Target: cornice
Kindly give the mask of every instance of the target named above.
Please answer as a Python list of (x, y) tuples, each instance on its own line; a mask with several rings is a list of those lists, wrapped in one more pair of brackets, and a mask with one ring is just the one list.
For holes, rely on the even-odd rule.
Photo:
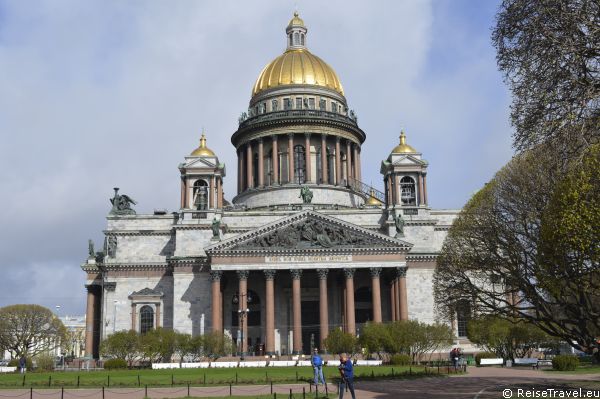
[(148, 236), (169, 235), (173, 235), (173, 228), (167, 230), (155, 230), (151, 229), (131, 230), (103, 230), (103, 233), (108, 236), (110, 235), (119, 236)]

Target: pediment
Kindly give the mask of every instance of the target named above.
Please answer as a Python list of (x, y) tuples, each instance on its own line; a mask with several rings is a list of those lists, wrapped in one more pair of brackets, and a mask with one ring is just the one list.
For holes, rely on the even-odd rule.
[(215, 255), (245, 253), (251, 254), (278, 253), (334, 252), (341, 253), (350, 253), (358, 251), (380, 251), (388, 253), (407, 253), (413, 245), (403, 241), (390, 237), (315, 211), (304, 211), (220, 242), (206, 248), (207, 255)]
[(187, 157), (185, 163), (183, 163), (182, 167), (187, 169), (188, 168), (214, 168), (217, 166), (217, 162), (216, 158), (210, 157)]
[(412, 155), (403, 155), (393, 160), (392, 165), (396, 166), (397, 165), (404, 165), (402, 166), (411, 165), (416, 165), (420, 166), (426, 164), (426, 161), (420, 159)]

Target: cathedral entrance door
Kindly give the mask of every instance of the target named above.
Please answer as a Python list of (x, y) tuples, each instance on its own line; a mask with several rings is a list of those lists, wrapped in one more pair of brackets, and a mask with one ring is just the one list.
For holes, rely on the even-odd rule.
[(303, 354), (311, 354), (311, 344), (318, 347), (320, 342), (319, 305), (319, 301), (302, 301), (302, 309), (301, 313), (302, 321), (302, 332)]

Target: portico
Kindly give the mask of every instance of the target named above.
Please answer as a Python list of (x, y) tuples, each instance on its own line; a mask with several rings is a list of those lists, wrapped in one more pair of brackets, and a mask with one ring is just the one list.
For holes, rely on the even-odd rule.
[[(235, 311), (248, 309), (248, 302), (239, 299), (237, 309), (222, 301), (234, 295), (254, 301), (248, 292), (254, 292), (262, 305), (256, 309), (262, 314), (255, 318), (260, 321), (258, 326), (244, 325), (239, 335), (247, 338), (240, 343), (242, 352), (248, 351), (248, 342), (263, 344), (266, 355), (284, 351), (295, 354), (306, 353), (311, 344), (321, 346), (331, 329), (338, 327), (349, 333), (356, 334), (358, 325), (366, 321), (383, 322), (382, 292), (392, 300), (396, 300), (395, 309), (406, 308), (407, 300), (406, 284), (400, 283), (401, 275), (405, 276), (406, 264), (405, 256), (411, 246), (407, 243), (310, 210), (291, 216), (207, 248), (213, 275), (221, 273), (228, 281), (227, 287), (213, 282), (212, 305), (213, 329), (220, 332), (223, 327), (223, 308), (231, 309), (232, 320), (227, 324), (234, 338), (241, 324), (234, 321)], [(359, 289), (370, 292), (366, 304), (357, 318), (356, 298)], [(387, 289), (382, 290), (381, 277), (393, 280), (397, 295), (392, 299)], [(409, 317), (407, 312), (397, 314), (387, 310), (385, 320), (404, 320)], [(303, 314), (314, 317), (318, 325), (303, 320)], [(275, 331), (279, 332), (279, 345), (276, 345)], [(304, 342), (311, 337), (313, 342)]]

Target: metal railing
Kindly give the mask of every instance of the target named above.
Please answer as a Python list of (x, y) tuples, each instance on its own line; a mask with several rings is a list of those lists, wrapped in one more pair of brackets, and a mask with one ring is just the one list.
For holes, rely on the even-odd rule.
[(288, 110), (269, 112), (253, 116), (246, 119), (240, 119), (239, 124), (239, 128), (241, 128), (262, 122), (290, 118), (295, 118), (299, 117), (317, 119), (325, 119), (341, 121), (352, 125), (358, 127), (356, 120), (344, 114), (318, 110), (310, 109), (304, 109), (300, 110)]
[(352, 190), (360, 193), (367, 197), (373, 197), (378, 200), (382, 203), (385, 203), (385, 194), (371, 186), (351, 177), (347, 179), (347, 186)]

